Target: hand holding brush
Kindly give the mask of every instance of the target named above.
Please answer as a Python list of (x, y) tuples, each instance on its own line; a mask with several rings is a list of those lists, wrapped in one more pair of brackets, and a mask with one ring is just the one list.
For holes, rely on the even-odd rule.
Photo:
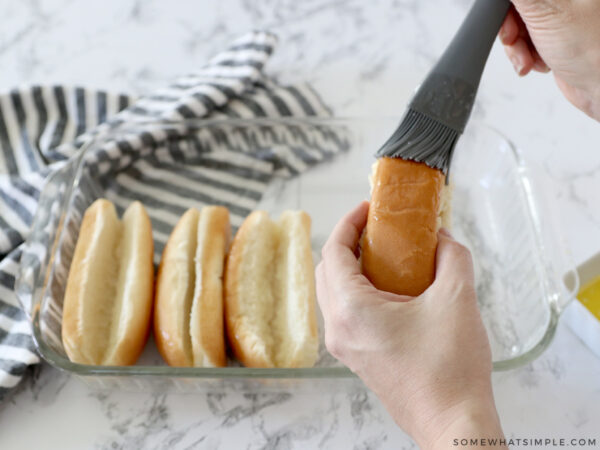
[(579, 1), (557, 0), (550, 0), (542, 2), (538, 0), (513, 0), (513, 4), (498, 35), (505, 46), (506, 53), (519, 75), (524, 76), (532, 70), (543, 72), (552, 71), (557, 84), (567, 99), (575, 106), (596, 120), (600, 120), (600, 2), (596, 0)]

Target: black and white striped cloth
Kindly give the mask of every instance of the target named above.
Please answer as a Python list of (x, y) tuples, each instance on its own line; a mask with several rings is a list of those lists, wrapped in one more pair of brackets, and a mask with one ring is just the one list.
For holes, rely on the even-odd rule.
[[(31, 304), (30, 292), (15, 294), (15, 280), (22, 264), (31, 283), (38, 277), (40, 268), (48, 258), (49, 235), (40, 229), (34, 235), (35, 252), (24, 247), (45, 184), (47, 189), (80, 155), (80, 149), (91, 141), (102, 142), (83, 151), (84, 169), (67, 221), (68, 237), (63, 244), (63, 258), (69, 260), (67, 265), (57, 270), (57, 285), (50, 290), (57, 293), (50, 303), (45, 325), (51, 347), (60, 352), (61, 291), (65, 284), (72, 251), (83, 211), (100, 192), (114, 202), (120, 214), (132, 200), (142, 200), (152, 220), (157, 261), (173, 225), (188, 207), (222, 203), (229, 207), (234, 229), (258, 203), (274, 176), (293, 176), (346, 148), (345, 137), (318, 126), (313, 133), (304, 133), (293, 126), (273, 127), (207, 127), (184, 124), (182, 119), (194, 119), (299, 117), (329, 115), (329, 111), (309, 85), (279, 86), (264, 75), (263, 67), (277, 40), (271, 33), (253, 32), (239, 39), (200, 70), (177, 79), (169, 87), (139, 99), (81, 88), (37, 86), (13, 91), (0, 98), (0, 400), (19, 382), (28, 366), (39, 362), (32, 339), (28, 315)], [(42, 201), (41, 213), (50, 226), (58, 220), (57, 205)], [(65, 187), (52, 185), (58, 194)]]

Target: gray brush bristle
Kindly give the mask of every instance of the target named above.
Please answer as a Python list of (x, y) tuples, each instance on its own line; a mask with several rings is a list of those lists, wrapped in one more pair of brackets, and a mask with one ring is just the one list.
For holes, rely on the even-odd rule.
[(412, 109), (409, 109), (399, 127), (383, 146), (376, 152), (376, 157), (394, 157), (424, 163), (430, 167), (438, 169), (447, 175), (449, 170), (452, 154), (460, 133), (453, 129), (426, 115)]

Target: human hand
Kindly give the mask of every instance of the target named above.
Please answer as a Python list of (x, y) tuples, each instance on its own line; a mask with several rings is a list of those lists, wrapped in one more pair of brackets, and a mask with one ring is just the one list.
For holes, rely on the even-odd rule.
[(317, 268), (317, 296), (325, 322), (325, 342), (330, 353), (353, 370), (379, 398), (398, 424), (413, 437), (422, 448), (448, 448), (454, 438), (487, 436), (501, 438), (502, 434), (495, 408), (491, 384), (491, 351), (477, 305), (471, 256), (468, 250), (457, 242), (446, 231), (440, 231), (435, 282), (420, 296), (415, 298), (379, 291), (362, 275), (356, 253), (360, 236), (367, 220), (368, 202), (364, 202), (338, 223), (323, 249), (323, 259)]
[(532, 70), (543, 72), (553, 71), (557, 84), (567, 99), (578, 108), (597, 120), (600, 120), (600, 0), (512, 0), (513, 5), (508, 14), (499, 33), (500, 40), (504, 44), (506, 53), (519, 75), (525, 75)]

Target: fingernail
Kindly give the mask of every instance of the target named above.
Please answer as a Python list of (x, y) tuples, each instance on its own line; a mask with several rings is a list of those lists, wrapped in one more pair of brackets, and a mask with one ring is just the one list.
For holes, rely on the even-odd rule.
[(440, 227), (439, 233), (445, 236), (453, 239), (453, 237), (447, 228), (443, 227), (441, 229)]
[(513, 55), (510, 59), (513, 66), (518, 75), (521, 75), (524, 68), (524, 64), (521, 58), (516, 55)]
[(506, 37), (506, 34), (505, 27), (502, 27), (499, 32), (499, 38), (501, 42), (504, 42)]
[(543, 61), (536, 61), (534, 64), (534, 66), (535, 70), (536, 70), (543, 73), (547, 73), (551, 70), (550, 69)]

